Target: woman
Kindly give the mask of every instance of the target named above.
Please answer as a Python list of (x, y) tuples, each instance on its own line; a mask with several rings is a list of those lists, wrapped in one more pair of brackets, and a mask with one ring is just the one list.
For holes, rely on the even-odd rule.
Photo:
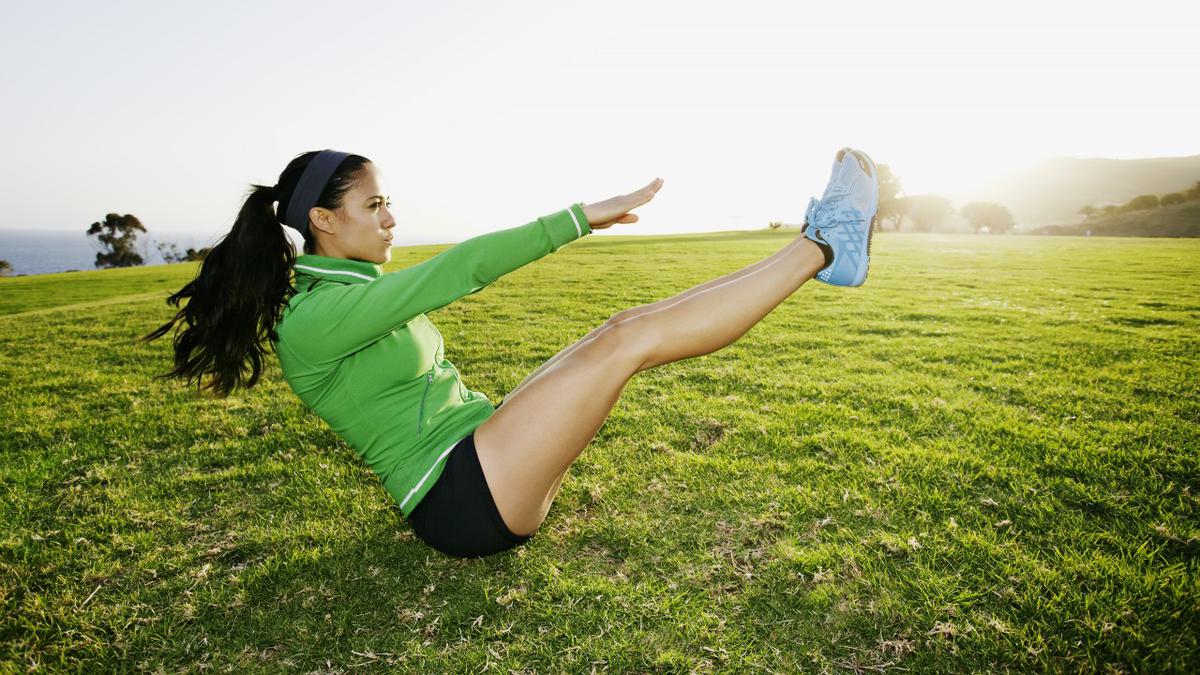
[[(767, 259), (662, 301), (621, 311), (543, 364), (494, 407), (483, 393), (467, 389), (454, 365), (445, 359), (443, 338), (427, 315), (594, 231), (639, 220), (629, 211), (651, 200), (662, 185), (660, 178), (632, 193), (591, 204), (577, 203), (524, 225), (476, 236), (411, 267), (382, 275), (378, 266), (390, 260), (393, 219), (377, 168), (366, 157), (330, 150), (300, 154), (283, 170), (275, 186), (254, 185), (231, 230), (206, 256), (195, 279), (166, 301), (173, 306), (190, 299), (172, 320), (143, 339), (161, 338), (179, 320), (188, 327), (174, 336), (174, 370), (161, 377), (185, 377), (226, 396), (237, 386), (252, 387), (259, 378), (269, 338), (290, 388), (356, 450), (381, 480), (419, 536), (438, 551), (464, 558), (498, 553), (529, 539), (544, 519), (568, 469), (598, 431), (630, 378), (639, 371), (712, 352), (732, 343), (811, 277), (834, 285), (857, 286), (865, 280), (878, 188), (874, 165), (864, 153), (844, 147), (835, 158), (831, 180), (821, 200), (810, 199), (800, 236)], [(297, 258), (280, 224), (302, 233), (304, 253)]]

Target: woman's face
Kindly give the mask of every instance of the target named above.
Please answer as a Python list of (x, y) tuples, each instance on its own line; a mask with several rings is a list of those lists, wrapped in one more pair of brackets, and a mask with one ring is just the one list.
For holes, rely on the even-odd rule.
[(390, 211), (390, 201), (381, 188), (381, 177), (374, 164), (366, 162), (355, 184), (344, 194), (342, 206), (335, 211), (315, 207), (310, 214), (310, 224), (317, 239), (314, 250), (317, 255), (346, 258), (381, 264), (391, 261), (392, 229), (396, 223)]

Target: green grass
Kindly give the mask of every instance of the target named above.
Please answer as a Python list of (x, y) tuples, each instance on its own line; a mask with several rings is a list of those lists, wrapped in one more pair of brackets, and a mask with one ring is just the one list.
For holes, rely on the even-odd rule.
[[(878, 240), (869, 283), (859, 290), (808, 284), (729, 349), (636, 375), (593, 443), (573, 467), (546, 522), (528, 545), (473, 562), (444, 557), (415, 538), (369, 468), (289, 391), (275, 361), (259, 388), (226, 400), (199, 399), (179, 385), (150, 378), (169, 367), (168, 344), (134, 341), (171, 316), (163, 298), (192, 277), (195, 264), (0, 280), (0, 419), (3, 425), (0, 527), (0, 669), (250, 671), (464, 670), (722, 672), (1196, 671), (1200, 666), (1200, 424), (1200, 241), (883, 234)], [(763, 232), (650, 238), (595, 237), (578, 242), (432, 315), (469, 386), (498, 401), (533, 368), (618, 310), (667, 296), (769, 255), (795, 233)], [(393, 268), (422, 260), (443, 246), (397, 249)]]
[(164, 265), (25, 276), (0, 279), (0, 316), (72, 305), (91, 305), (99, 301), (126, 301), (137, 295), (147, 298), (157, 294), (164, 298), (177, 290), (193, 276), (198, 264), (191, 263), (184, 265)]

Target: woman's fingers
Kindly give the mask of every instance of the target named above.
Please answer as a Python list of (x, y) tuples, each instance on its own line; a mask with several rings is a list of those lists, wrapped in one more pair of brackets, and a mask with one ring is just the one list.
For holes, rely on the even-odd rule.
[(625, 196), (635, 202), (635, 205), (640, 205), (646, 203), (652, 199), (663, 183), (662, 178), (656, 178), (644, 187)]
[(614, 223), (632, 223), (638, 221), (638, 217), (627, 212), (646, 203), (652, 199), (663, 183), (662, 178), (657, 178), (641, 188), (633, 192), (593, 204), (582, 204), (584, 214), (592, 224), (598, 227), (606, 227)]

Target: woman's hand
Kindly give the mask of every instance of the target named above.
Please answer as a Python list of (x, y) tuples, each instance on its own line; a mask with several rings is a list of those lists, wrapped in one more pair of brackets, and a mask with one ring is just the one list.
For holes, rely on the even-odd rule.
[(584, 204), (582, 208), (591, 230), (605, 229), (616, 223), (633, 223), (638, 221), (638, 216), (627, 212), (650, 201), (654, 196), (663, 183), (662, 178), (657, 178), (644, 187), (634, 192), (592, 204)]

